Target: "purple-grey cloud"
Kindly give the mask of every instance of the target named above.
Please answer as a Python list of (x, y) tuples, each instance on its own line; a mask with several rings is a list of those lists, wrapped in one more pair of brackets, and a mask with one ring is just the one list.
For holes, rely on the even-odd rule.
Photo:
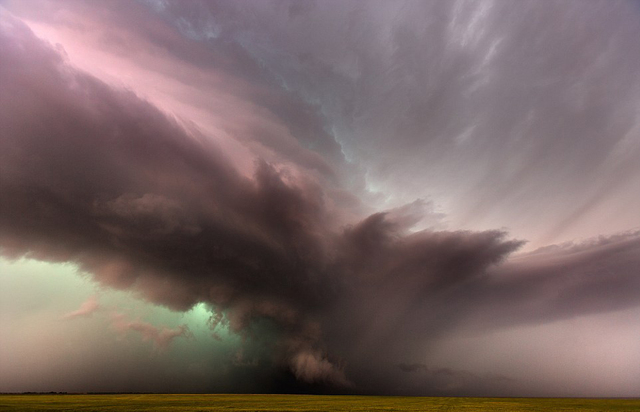
[[(634, 39), (640, 34), (637, 6), (633, 1), (547, 2), (543, 6), (534, 0), (513, 4), (508, 1), (415, 1), (362, 3), (357, 1), (294, 2), (164, 2), (159, 13), (200, 39), (214, 32), (218, 38), (237, 40), (292, 92), (319, 105), (344, 152), (364, 169), (371, 188), (393, 194), (392, 204), (408, 203), (417, 197), (431, 197), (444, 206), (455, 228), (509, 227), (516, 236), (531, 239), (536, 246), (605, 232), (609, 234), (640, 225), (635, 209), (618, 205), (636, 203), (640, 182), (637, 101), (640, 93), (639, 48)], [(539, 214), (543, 212), (547, 225), (538, 225)]]

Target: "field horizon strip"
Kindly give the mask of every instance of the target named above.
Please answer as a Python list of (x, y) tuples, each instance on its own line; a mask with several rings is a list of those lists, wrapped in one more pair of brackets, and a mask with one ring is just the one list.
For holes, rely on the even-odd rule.
[(370, 396), (338, 395), (207, 394), (0, 394), (0, 410), (21, 412), (34, 411), (224, 411), (276, 411), (280, 412), (299, 411), (315, 412), (323, 411), (503, 411), (640, 411), (640, 399), (636, 398), (507, 398), (433, 397)]

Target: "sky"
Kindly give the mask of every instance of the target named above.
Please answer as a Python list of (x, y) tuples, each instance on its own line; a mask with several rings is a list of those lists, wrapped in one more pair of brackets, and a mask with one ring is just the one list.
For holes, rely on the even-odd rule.
[(396, 1), (1, 0), (0, 11), (0, 392), (45, 391), (94, 392), (275, 393), (524, 396), (640, 396), (640, 42), (640, 4), (635, 1), (444, 0)]

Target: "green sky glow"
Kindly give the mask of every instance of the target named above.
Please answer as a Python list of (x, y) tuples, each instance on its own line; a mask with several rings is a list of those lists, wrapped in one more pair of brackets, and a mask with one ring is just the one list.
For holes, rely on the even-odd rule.
[[(33, 390), (83, 390), (92, 388), (83, 385), (87, 380), (87, 365), (119, 370), (133, 382), (138, 371), (146, 374), (149, 368), (158, 370), (158, 381), (171, 381), (202, 376), (202, 387), (190, 390), (206, 390), (208, 385), (224, 379), (229, 369), (229, 360), (238, 349), (241, 339), (229, 332), (227, 326), (219, 325), (213, 331), (208, 322), (212, 314), (211, 309), (201, 302), (183, 314), (138, 299), (131, 293), (101, 287), (71, 264), (48, 263), (27, 259), (12, 261), (2, 258), (0, 262), (0, 362), (9, 373), (3, 374), (3, 389), (20, 391), (22, 382), (37, 382)], [(113, 313), (120, 313), (129, 320), (147, 323), (159, 328), (175, 328), (186, 324), (191, 332), (189, 337), (176, 337), (166, 350), (159, 351), (133, 331), (119, 332), (112, 325)], [(91, 316), (62, 319), (65, 314), (75, 311), (92, 295), (96, 295), (100, 306)], [(115, 390), (120, 390), (119, 382), (115, 379), (105, 384)], [(59, 375), (58, 381), (65, 381), (59, 387), (50, 379), (50, 375)], [(142, 385), (138, 390), (148, 390), (159, 383), (147, 381), (149, 386)]]

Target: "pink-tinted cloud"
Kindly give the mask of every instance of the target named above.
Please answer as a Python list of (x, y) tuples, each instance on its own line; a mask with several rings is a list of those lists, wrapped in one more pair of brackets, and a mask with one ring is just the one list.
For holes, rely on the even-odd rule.
[(100, 304), (99, 304), (97, 295), (92, 295), (85, 301), (81, 305), (77, 310), (67, 313), (61, 317), (64, 319), (72, 319), (80, 317), (89, 317), (93, 315), (96, 311), (100, 309)]
[(173, 340), (179, 337), (183, 337), (188, 338), (193, 336), (186, 325), (181, 325), (175, 328), (157, 327), (149, 323), (136, 320), (129, 320), (123, 314), (117, 313), (112, 315), (112, 325), (114, 329), (120, 333), (124, 334), (130, 331), (137, 333), (141, 336), (144, 341), (149, 341), (153, 343), (155, 348), (162, 351), (167, 350)]

